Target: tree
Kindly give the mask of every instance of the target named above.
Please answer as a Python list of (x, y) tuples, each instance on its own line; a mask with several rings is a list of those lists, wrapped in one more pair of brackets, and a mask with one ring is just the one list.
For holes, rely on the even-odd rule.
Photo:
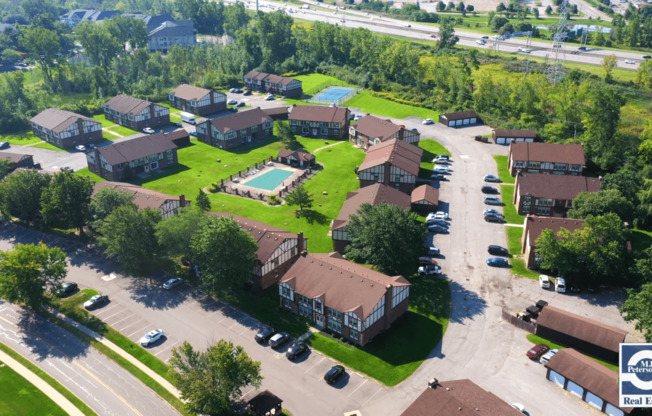
[(465, 10), (465, 6), (463, 2), (461, 1), (457, 4), (456, 9), (459, 12), (463, 12)]
[(62, 171), (54, 175), (49, 185), (43, 192), (41, 199), (42, 208), (41, 213), (43, 217), (44, 223), (50, 226), (57, 225), (67, 228), (74, 227), (79, 230), (80, 234), (83, 234), (83, 228), (88, 218), (91, 199), (91, 195), (93, 191), (93, 183), (88, 176), (84, 177), (75, 174), (71, 171)]
[(423, 243), (426, 236), (426, 229), (417, 219), (417, 214), (408, 210), (403, 210), (397, 206), (385, 203), (377, 205), (363, 204), (355, 215), (351, 216), (346, 230), (351, 242), (346, 251), (347, 256), (356, 262), (369, 263), (377, 267), (381, 272), (393, 275), (401, 274), (406, 276), (415, 273), (415, 267), (418, 258), (424, 251)]
[(159, 250), (155, 236), (155, 228), (157, 223), (161, 221), (161, 215), (160, 211), (148, 208), (140, 211), (133, 205), (123, 205), (113, 210), (106, 218), (99, 230), (102, 236), (98, 238), (98, 243), (109, 257), (116, 258), (127, 273), (138, 273), (143, 271), (146, 263), (156, 256)]
[(445, 11), (446, 8), (446, 4), (441, 0), (437, 2), (436, 9), (439, 12), (441, 12)]
[(208, 216), (202, 222), (201, 228), (195, 233), (190, 242), (191, 258), (200, 270), (202, 286), (210, 293), (215, 294), (238, 285), (248, 282), (253, 269), (258, 247), (254, 238), (231, 218), (212, 216)]
[(195, 206), (203, 212), (207, 212), (211, 210), (211, 203), (208, 197), (205, 192), (201, 189), (199, 189), (199, 192), (196, 198), (195, 205)]
[(191, 411), (198, 414), (215, 415), (232, 414), (232, 402), (240, 397), (242, 388), (246, 386), (260, 387), (263, 378), (260, 373), (260, 362), (252, 360), (247, 354), (242, 346), (235, 346), (229, 341), (223, 339), (208, 347), (205, 352), (195, 351), (191, 344), (186, 341), (179, 347), (173, 348), (170, 363), (174, 370), (172, 376), (184, 400)]
[(203, 222), (207, 217), (200, 208), (197, 206), (190, 208), (182, 208), (178, 214), (167, 218), (156, 225), (156, 237), (162, 252), (163, 253), (170, 256), (182, 256), (186, 258), (190, 258), (191, 252), (191, 242), (193, 237), (202, 226)]
[(602, 62), (602, 66), (605, 72), (605, 81), (610, 81), (612, 78), (611, 74), (617, 63), (617, 59), (616, 55), (611, 54), (613, 55), (608, 55), (604, 57)]
[(295, 149), (301, 146), (300, 145), (293, 130), (292, 129), (288, 121), (281, 121), (277, 123), (277, 135), (283, 144), (286, 149)]
[(634, 206), (632, 202), (623, 196), (619, 190), (615, 189), (610, 189), (597, 192), (581, 192), (572, 202), (572, 208), (568, 213), (568, 217), (584, 219), (590, 216), (597, 216), (606, 214), (612, 212), (618, 215), (622, 221), (632, 222), (634, 217)]
[(648, 89), (652, 89), (652, 60), (648, 59), (641, 63), (637, 72), (636, 79), (636, 83), (643, 86)]
[(642, 286), (641, 290), (637, 292), (635, 289), (628, 289), (628, 298), (619, 310), (625, 321), (629, 322), (636, 320), (635, 328), (643, 332), (646, 342), (652, 342), (652, 308), (649, 307), (652, 305), (652, 283), (647, 283)]
[(0, 296), (12, 303), (20, 303), (32, 308), (38, 309), (46, 303), (46, 289), (55, 290), (67, 274), (65, 254), (59, 247), (50, 248), (41, 242), (36, 245), (32, 244), (17, 244), (12, 251), (0, 251)]
[(498, 12), (502, 12), (508, 9), (507, 8), (502, 2), (496, 7), (496, 11)]
[(112, 211), (119, 207), (129, 205), (137, 208), (133, 202), (134, 195), (130, 192), (109, 188), (102, 188), (93, 197), (89, 206), (89, 213), (88, 224), (91, 229), (98, 232), (104, 221)]
[(454, 27), (455, 23), (454, 19), (446, 16), (441, 18), (440, 23), (440, 27), (439, 32), (440, 38), (437, 44), (437, 50), (443, 50), (452, 49), (459, 39), (455, 36)]
[(32, 59), (39, 63), (44, 75), (46, 82), (52, 83), (52, 71), (57, 52), (60, 52), (60, 37), (56, 31), (47, 29), (42, 27), (29, 27), (24, 30), (19, 39), (20, 44), (28, 51)]
[(553, 10), (551, 6), (552, 5), (548, 5), (545, 10), (546, 15), (551, 16), (553, 12)]
[(285, 199), (286, 203), (290, 206), (299, 206), (299, 210), (297, 214), (300, 216), (304, 213), (304, 209), (308, 209), (312, 208), (313, 204), (313, 199), (312, 194), (310, 194), (303, 184), (301, 184), (290, 193), (286, 195)]
[(539, 10), (536, 6), (533, 11), (533, 16), (534, 14), (535, 19), (539, 19), (540, 18), (539, 14)]
[(2, 212), (4, 217), (14, 216), (29, 222), (35, 222), (39, 219), (41, 208), (41, 198), (42, 194), (49, 184), (51, 179), (51, 175), (42, 174), (36, 170), (26, 170), (17, 172), (7, 177), (0, 185), (0, 191), (2, 206)]
[(4, 159), (0, 160), (0, 181), (4, 179), (14, 168), (14, 164), (11, 160), (7, 159)]
[(473, 12), (474, 10), (474, 6), (470, 4), (466, 6), (466, 10), (469, 12)]
[(147, 27), (142, 19), (120, 15), (115, 15), (104, 23), (109, 33), (123, 45), (123, 50), (127, 52), (127, 44), (133, 49), (144, 48), (147, 44)]
[(111, 33), (106, 25), (87, 22), (81, 22), (75, 29), (77, 38), (83, 47), (86, 55), (89, 58), (90, 62), (107, 70), (111, 61), (119, 52), (123, 50), (123, 46), (120, 40)]

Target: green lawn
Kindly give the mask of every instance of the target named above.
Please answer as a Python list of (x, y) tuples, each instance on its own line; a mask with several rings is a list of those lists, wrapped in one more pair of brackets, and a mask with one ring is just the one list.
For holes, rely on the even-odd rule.
[(505, 226), (506, 230), (508, 249), (511, 256), (510, 262), (511, 266), (510, 273), (520, 276), (533, 279), (538, 279), (538, 273), (534, 271), (527, 269), (525, 261), (521, 252), (522, 237), (524, 229), (521, 227)]
[(64, 416), (67, 414), (54, 402), (37, 388), (17, 373), (3, 363), (0, 367), (0, 400), (0, 416), (30, 415), (49, 416), (55, 416), (59, 415)]
[(74, 172), (78, 175), (83, 176), (89, 176), (92, 181), (97, 182), (103, 181), (106, 179), (104, 179), (92, 172), (87, 168), (85, 168)]
[(42, 142), (40, 138), (36, 137), (31, 130), (25, 130), (20, 132), (12, 134), (8, 134), (0, 135), (0, 141), (6, 141), (13, 145), (25, 145)]
[(519, 225), (524, 224), (525, 216), (519, 215), (513, 203), (513, 197), (515, 189), (515, 185), (505, 184), (500, 185), (501, 191), (501, 197), (504, 203), (503, 210), (506, 222)]
[(102, 127), (105, 128), (115, 126), (116, 124), (111, 121), (107, 120), (104, 114), (101, 114), (91, 117), (95, 120), (101, 123)]
[[(552, 341), (545, 339), (534, 334), (528, 334), (527, 339), (534, 344), (544, 343), (548, 345), (552, 349), (561, 349), (566, 348), (566, 346), (552, 342)], [(618, 365), (603, 361), (586, 354), (585, 355), (598, 363), (615, 372), (618, 372)]]
[(429, 118), (435, 120), (439, 118), (439, 113), (429, 109), (403, 104), (386, 99), (374, 96), (369, 92), (363, 90), (357, 95), (343, 104), (344, 106), (358, 108), (365, 113), (371, 113), (375, 115), (389, 117), (400, 118), (404, 118), (412, 116), (424, 119)]
[[(112, 126), (107, 129), (118, 134), (123, 137), (124, 137), (136, 134), (141, 132), (133, 130), (129, 128), (123, 126), (117, 125)], [(119, 138), (113, 135), (110, 135), (112, 137), (117, 138)]]
[(423, 139), (419, 141), (419, 147), (424, 150), (420, 166), (419, 177), (425, 179), (430, 179), (434, 165), (433, 160), (435, 155), (446, 154), (450, 156), (451, 154), (445, 147), (435, 140), (423, 140)]
[(503, 183), (515, 183), (515, 177), (512, 177), (508, 169), (508, 156), (500, 155), (494, 155), (493, 157), (497, 165), (498, 175), (500, 179)]
[(320, 74), (310, 74), (308, 75), (303, 75), (295, 76), (294, 78), (302, 82), (302, 87), (304, 94), (309, 95), (313, 95), (318, 92), (326, 86), (338, 85), (339, 86), (354, 86), (336, 78), (328, 75)]

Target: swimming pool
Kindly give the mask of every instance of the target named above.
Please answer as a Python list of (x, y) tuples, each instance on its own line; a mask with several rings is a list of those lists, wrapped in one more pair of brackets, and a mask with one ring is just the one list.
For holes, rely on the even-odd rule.
[(272, 170), (248, 181), (242, 184), (249, 186), (270, 191), (274, 189), (290, 176), (294, 172), (280, 169), (272, 169)]

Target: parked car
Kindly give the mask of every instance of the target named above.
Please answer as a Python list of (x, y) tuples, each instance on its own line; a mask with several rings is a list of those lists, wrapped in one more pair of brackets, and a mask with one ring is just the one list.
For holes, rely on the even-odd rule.
[(484, 220), (487, 222), (502, 223), (504, 222), (504, 218), (501, 216), (496, 215), (492, 214), (488, 214), (484, 215)]
[(10, 147), (10, 143), (6, 141), (2, 141), (1, 143), (0, 141), (0, 149), (5, 149)]
[(488, 205), (503, 205), (503, 203), (501, 199), (495, 196), (485, 196), (484, 199), (484, 203)]
[(565, 293), (566, 291), (566, 283), (564, 278), (558, 277), (556, 278), (555, 279), (555, 288), (556, 292), (561, 293)]
[(429, 118), (428, 118), (424, 120), (423, 120), (422, 124), (427, 125), (429, 125), (434, 124), (433, 120)]
[(545, 275), (539, 275), (539, 280), (540, 288), (544, 289), (548, 289), (552, 286), (550, 284), (550, 280), (549, 276)]
[(249, 90), (244, 90), (243, 93), (244, 96), (248, 96), (252, 95), (252, 92)]
[(227, 101), (227, 105), (235, 105), (239, 102), (236, 100), (232, 99)]
[(177, 127), (181, 128), (183, 127), (183, 123), (181, 122), (173, 122), (172, 124)]
[(271, 347), (273, 348), (277, 348), (290, 341), (290, 335), (285, 332), (281, 332), (276, 334), (270, 338), (269, 342)]
[(560, 350), (556, 349), (551, 349), (541, 357), (539, 361), (540, 361), (541, 364), (545, 364), (549, 362), (552, 357)]
[(144, 346), (148, 346), (164, 337), (164, 332), (160, 329), (156, 329), (149, 332), (142, 337), (139, 341), (140, 345)]
[(496, 267), (508, 267), (509, 263), (507, 259), (500, 257), (494, 257), (486, 260), (486, 262), (489, 266)]
[(364, 115), (358, 114), (356, 116), (355, 114), (354, 120), (356, 121), (360, 120), (363, 116)]
[(488, 185), (484, 186), (481, 189), (482, 192), (488, 194), (498, 194), (499, 192), (500, 191), (496, 188), (491, 186), (486, 186)]
[(443, 170), (444, 173), (448, 173), (450, 172), (452, 168), (447, 164), (438, 164), (440, 165), (436, 165), (433, 167), (433, 171), (442, 170)]
[(197, 137), (197, 133), (196, 130), (193, 130), (189, 132), (189, 135), (195, 137)]
[(446, 180), (446, 176), (440, 173), (434, 173), (436, 174), (432, 174), (431, 177), (432, 180), (444, 181)]
[(441, 156), (438, 157), (434, 159), (434, 163), (441, 164), (448, 164), (449, 160), (448, 158), (445, 158)]
[(432, 217), (434, 218), (427, 219), (426, 222), (427, 225), (439, 225), (443, 227), (448, 227), (449, 225), (450, 224), (446, 221), (442, 219), (436, 218)]
[(173, 278), (171, 278), (168, 280), (163, 284), (163, 288), (166, 290), (171, 290), (176, 287), (182, 284), (184, 279), (177, 277)]
[(324, 380), (329, 384), (333, 384), (339, 377), (343, 376), (346, 372), (344, 367), (340, 365), (335, 365), (329, 370), (328, 370), (324, 376)]
[(429, 256), (420, 256), (418, 260), (419, 266), (433, 265), (437, 265), (437, 261), (433, 258)]
[(268, 341), (272, 336), (276, 334), (276, 332), (274, 328), (268, 327), (266, 327), (262, 329), (255, 335), (255, 341), (260, 344), (261, 344)]
[(428, 249), (428, 254), (433, 256), (437, 256), (440, 254), (440, 250), (438, 247), (434, 246), (430, 246)]
[(79, 151), (83, 151), (82, 152), (86, 151), (86, 147), (82, 145), (78, 145), (74, 147), (76, 148), (75, 149)]
[(77, 284), (72, 282), (67, 282), (69, 283), (64, 283), (61, 287), (57, 292), (58, 297), (64, 297), (69, 295), (73, 293), (78, 290), (78, 286)]
[(483, 215), (494, 215), (505, 218), (504, 217), (502, 213), (494, 209), (486, 209), (483, 211)]
[(109, 299), (107, 295), (103, 295), (99, 294), (93, 296), (88, 300), (84, 303), (84, 308), (88, 310), (90, 310), (98, 307), (109, 301)]
[(483, 180), (486, 182), (494, 182), (498, 183), (501, 182), (500, 178), (497, 177), (497, 176), (489, 174), (485, 175), (484, 174)]
[(445, 220), (449, 219), (448, 215), (446, 212), (442, 211), (436, 211), (438, 212), (433, 212), (429, 213), (426, 217), (426, 223), (428, 220), (435, 219)]
[(265, 100), (268, 101), (275, 100), (275, 99), (274, 95), (269, 95), (265, 97)]
[(237, 103), (236, 106), (239, 107), (243, 107), (247, 104), (243, 101), (241, 101)]
[(489, 245), (488, 248), (488, 253), (493, 255), (502, 256), (509, 256), (509, 252), (508, 249), (498, 245)]
[(488, 143), (489, 139), (488, 137), (485, 137), (481, 135), (476, 135), (475, 137), (474, 135), (474, 140), (476, 141), (485, 142), (483, 143)]
[(441, 267), (437, 265), (428, 265), (426, 266), (420, 266), (418, 269), (418, 274), (423, 277), (428, 276), (434, 276), (440, 273), (441, 271)]
[(437, 224), (433, 224), (428, 226), (428, 231), (441, 234), (448, 233), (448, 228)]
[(308, 347), (305, 343), (301, 342), (297, 342), (288, 349), (286, 353), (286, 357), (291, 360), (295, 359), (301, 355), (309, 351)]
[(235, 93), (236, 89), (237, 88), (232, 88), (230, 89), (229, 90), (230, 93)]
[(142, 132), (148, 134), (154, 134), (155, 132), (155, 130), (149, 127), (147, 127), (143, 129)]
[(447, 174), (449, 173), (449, 169), (447, 167), (439, 165), (438, 165), (434, 167), (433, 172), (436, 174)]
[(241, 89), (235, 88), (233, 92), (235, 93), (239, 93), (238, 94), (243, 92), (243, 90)]
[(546, 344), (539, 344), (534, 346), (526, 353), (527, 357), (533, 360), (537, 360), (542, 356), (547, 353), (550, 349), (550, 347)]
[(527, 413), (524, 406), (522, 404), (518, 403), (512, 403), (511, 406), (515, 409), (524, 414), (528, 414)]

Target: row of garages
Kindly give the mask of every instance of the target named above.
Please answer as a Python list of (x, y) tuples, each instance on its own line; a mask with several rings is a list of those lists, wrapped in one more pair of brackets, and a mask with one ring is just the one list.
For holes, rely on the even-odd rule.
[[(495, 144), (508, 145), (512, 142), (534, 142), (536, 138), (536, 132), (533, 130), (516, 130), (494, 129), (492, 133), (492, 137)], [(439, 123), (452, 128), (471, 126), (483, 123), (479, 116), (475, 111), (465, 111), (460, 112), (443, 114), (439, 115)]]

